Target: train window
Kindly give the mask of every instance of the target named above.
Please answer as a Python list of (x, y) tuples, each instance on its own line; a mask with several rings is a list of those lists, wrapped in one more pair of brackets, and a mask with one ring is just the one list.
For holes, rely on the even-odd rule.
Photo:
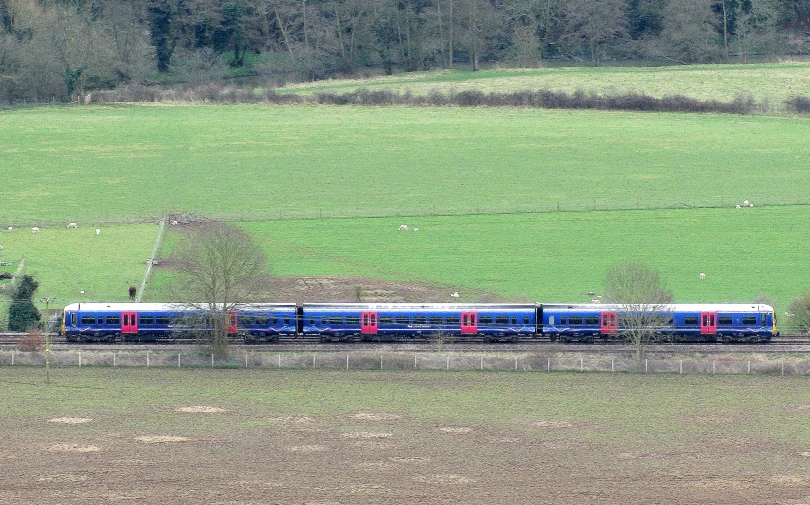
[(168, 316), (156, 316), (155, 320), (157, 324), (166, 325), (170, 324), (170, 317)]
[(94, 316), (81, 316), (81, 324), (96, 324), (96, 317)]
[(142, 325), (149, 325), (154, 324), (154, 316), (142, 315), (140, 316), (139, 317), (139, 324)]
[(343, 317), (341, 316), (331, 316), (328, 318), (329, 324), (334, 325), (342, 325), (343, 323)]
[(562, 325), (566, 325), (567, 323), (567, 318), (565, 316), (561, 316), (560, 319), (560, 324)]
[(476, 326), (476, 314), (470, 314), (470, 325), (472, 326)]
[(427, 320), (426, 316), (413, 316), (413, 324), (418, 325), (423, 325), (427, 324)]
[(396, 323), (399, 324), (403, 324), (407, 325), (410, 324), (410, 320), (409, 316), (397, 316), (396, 319)]
[(757, 317), (755, 316), (744, 316), (742, 319), (742, 324), (747, 325), (753, 325), (757, 324)]
[(446, 324), (451, 325), (456, 325), (460, 324), (460, 318), (457, 316), (447, 316), (446, 319)]
[(699, 317), (697, 316), (686, 316), (684, 319), (684, 324), (689, 325), (698, 325), (699, 323)]
[(77, 320), (77, 316), (74, 312), (72, 315), (71, 313), (71, 324), (72, 326), (76, 326)]
[(393, 324), (393, 317), (391, 316), (380, 316), (379, 319), (379, 323), (380, 325), (385, 324)]
[(496, 316), (495, 320), (496, 324), (509, 324), (509, 317), (507, 316)]
[(732, 316), (718, 316), (718, 325), (731, 325), (733, 324), (732, 320)]
[(434, 326), (438, 326), (443, 324), (443, 320), (441, 316), (430, 316), (429, 319), (429, 324)]
[(527, 316), (526, 315), (523, 319), (523, 324), (526, 325), (530, 324), (529, 321), (530, 318)]
[(285, 317), (284, 319), (284, 323), (285, 325), (289, 325), (290, 323), (290, 319), (289, 317)]
[(314, 316), (310, 316), (309, 324), (311, 325), (315, 325), (315, 318)]
[(571, 325), (581, 325), (584, 319), (580, 316), (569, 316), (568, 320), (568, 324)]
[(346, 324), (349, 325), (359, 325), (360, 323), (360, 317), (358, 316), (347, 316), (346, 319)]
[(188, 319), (184, 316), (177, 316), (173, 317), (172, 322), (175, 325), (184, 326), (188, 324)]
[(245, 324), (253, 324), (266, 326), (271, 324), (271, 317), (269, 316), (255, 316), (255, 318), (243, 318), (243, 320), (246, 319), (253, 319), (249, 322), (245, 322)]
[(106, 324), (111, 325), (119, 325), (120, 323), (120, 316), (107, 316), (106, 319)]
[(599, 325), (599, 316), (586, 316), (585, 319), (585, 324), (588, 325)]
[(549, 316), (549, 325), (554, 325), (555, 323), (555, 316)]
[(479, 319), (479, 323), (480, 325), (491, 324), (493, 323), (493, 317), (491, 316), (480, 316)]

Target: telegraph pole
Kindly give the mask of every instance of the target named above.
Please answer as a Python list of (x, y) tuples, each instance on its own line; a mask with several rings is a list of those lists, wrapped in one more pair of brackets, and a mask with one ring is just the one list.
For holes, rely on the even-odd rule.
[(49, 297), (44, 297), (39, 300), (41, 303), (45, 303), (46, 307), (45, 314), (45, 327), (44, 331), (45, 343), (45, 354), (46, 376), (46, 383), (50, 385), (50, 372), (49, 368), (50, 356), (49, 323), (49, 305), (55, 301), (55, 298)]

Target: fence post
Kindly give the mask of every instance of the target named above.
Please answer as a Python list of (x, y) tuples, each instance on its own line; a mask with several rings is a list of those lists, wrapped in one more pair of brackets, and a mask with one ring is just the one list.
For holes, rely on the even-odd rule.
[(483, 355), (481, 355), (480, 360), (480, 369), (483, 370)]
[(712, 374), (715, 374), (716, 370), (716, 362), (714, 359), (712, 362)]
[(213, 369), (214, 365), (214, 355), (212, 352), (211, 357), (211, 366)]
[(116, 367), (116, 353), (114, 350), (113, 355), (113, 366)]
[(278, 369), (282, 368), (281, 367), (281, 356), (279, 353), (278, 358)]
[(349, 370), (349, 355), (347, 352), (346, 359), (346, 370)]
[(148, 369), (149, 366), (149, 362), (150, 354), (148, 351), (146, 356), (147, 360), (146, 358), (146, 365)]
[(680, 360), (680, 364), (679, 371), (680, 374), (683, 374), (683, 360)]
[(611, 372), (614, 373), (615, 373), (615, 358), (612, 357), (611, 360)]
[(547, 357), (548, 362), (547, 365), (547, 371), (550, 372), (551, 370), (551, 361), (550, 357)]
[(417, 356), (418, 355), (414, 354), (414, 370), (418, 369), (417, 368)]
[(750, 359), (747, 363), (747, 373), (750, 374), (751, 372), (751, 363)]
[(645, 373), (648, 373), (648, 359), (645, 358)]
[(312, 361), (312, 368), (314, 371), (316, 364), (316, 356), (317, 355), (313, 354)]
[(79, 355), (79, 367), (83, 366), (82, 365), (82, 354), (80, 350)]
[(583, 372), (584, 370), (584, 358), (581, 357), (580, 360), (580, 371)]
[(450, 356), (448, 353), (447, 358), (446, 370), (449, 370)]
[(381, 354), (380, 357), (380, 370), (383, 370), (383, 354)]
[(518, 368), (518, 357), (515, 357), (515, 369), (517, 372)]

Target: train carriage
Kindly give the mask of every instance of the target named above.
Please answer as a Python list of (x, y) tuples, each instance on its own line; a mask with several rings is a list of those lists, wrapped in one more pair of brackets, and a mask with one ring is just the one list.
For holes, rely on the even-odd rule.
[[(762, 304), (669, 304), (654, 308), (658, 311), (649, 318), (654, 330), (656, 340), (675, 342), (702, 342), (749, 343), (768, 342), (777, 333), (774, 310), (771, 306)], [(565, 342), (578, 341), (587, 343), (596, 340), (617, 340), (634, 326), (631, 320), (636, 319), (627, 310), (643, 309), (644, 305), (598, 304), (542, 304), (539, 318), (541, 322), (539, 330), (553, 341), (558, 340)]]
[[(160, 340), (195, 337), (210, 330), (210, 325), (207, 320), (207, 312), (202, 306), (174, 303), (74, 303), (64, 308), (63, 323), (63, 332), (68, 342), (113, 342), (119, 340), (153, 342)], [(247, 341), (277, 341), (280, 335), (297, 334), (297, 308), (295, 304), (255, 304), (242, 306), (228, 314), (228, 334), (239, 335)]]
[(442, 334), (450, 336), (479, 336), (485, 341), (516, 340), (519, 336), (536, 336), (536, 317), (535, 304), (447, 304), (443, 303), (427, 304), (392, 303), (350, 304), (308, 303), (303, 305), (302, 333), (306, 335), (318, 335), (323, 341), (332, 340), (338, 341), (355, 340), (373, 341), (402, 340), (428, 337)]

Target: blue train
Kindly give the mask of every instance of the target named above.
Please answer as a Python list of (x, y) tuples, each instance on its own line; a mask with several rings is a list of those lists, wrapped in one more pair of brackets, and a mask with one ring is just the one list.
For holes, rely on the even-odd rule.
[[(679, 342), (766, 343), (777, 334), (774, 308), (763, 304), (673, 304), (658, 308), (645, 319), (626, 306), (610, 304), (550, 304), (374, 303), (265, 303), (244, 305), (227, 315), (228, 332), (236, 339), (246, 342), (278, 342), (280, 337), (316, 336), (325, 341), (404, 341), (442, 335), (479, 339), (485, 342), (516, 341), (522, 338), (548, 337), (551, 341), (588, 343), (621, 339), (640, 322), (654, 331), (657, 340)], [(64, 308), (62, 331), (68, 342), (160, 341), (192, 337), (210, 331), (206, 311), (198, 306), (174, 303), (75, 303)]]

